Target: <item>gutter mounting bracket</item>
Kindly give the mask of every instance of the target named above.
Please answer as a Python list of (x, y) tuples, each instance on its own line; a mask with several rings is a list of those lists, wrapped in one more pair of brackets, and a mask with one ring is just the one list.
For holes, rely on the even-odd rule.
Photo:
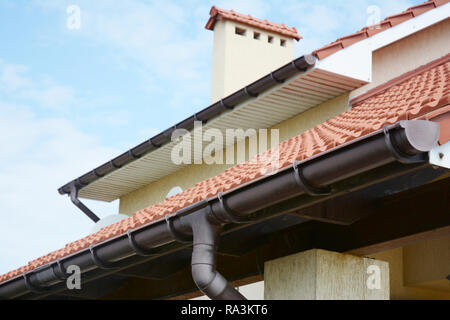
[(48, 291), (48, 288), (44, 288), (38, 287), (34, 285), (30, 282), (30, 276), (32, 272), (24, 272), (23, 275), (23, 279), (24, 277), (25, 284), (28, 290), (34, 293), (43, 293)]
[(311, 196), (321, 196), (330, 195), (332, 190), (328, 187), (322, 188), (318, 188), (313, 186), (307, 181), (303, 175), (299, 161), (294, 161), (293, 166), (293, 167), (295, 174), (295, 179), (298, 185), (304, 189), (306, 194), (310, 195)]

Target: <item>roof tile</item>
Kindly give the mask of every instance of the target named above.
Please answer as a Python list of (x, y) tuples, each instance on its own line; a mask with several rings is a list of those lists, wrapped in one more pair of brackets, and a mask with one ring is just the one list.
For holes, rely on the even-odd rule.
[(246, 15), (238, 13), (232, 10), (226, 10), (218, 8), (213, 6), (210, 11), (210, 17), (205, 27), (205, 28), (209, 30), (213, 30), (216, 22), (220, 20), (229, 20), (237, 22), (254, 27), (264, 30), (282, 35), (299, 40), (302, 38), (298, 33), (296, 27), (288, 27), (284, 24), (279, 24), (270, 22), (267, 20), (263, 20), (255, 18), (250, 15)]
[(449, 2), (450, 0), (436, 0), (432, 1), (427, 1), (421, 4), (409, 8), (404, 12), (394, 15), (388, 17), (376, 25), (365, 27), (360, 31), (348, 36), (338, 39), (332, 43), (325, 46), (312, 52), (318, 57), (319, 60), (323, 59), (336, 52), (348, 46), (365, 39), (360, 32), (366, 32), (367, 36), (370, 37), (378, 33), (388, 29), (403, 22), (413, 18), (430, 10), (445, 4)]

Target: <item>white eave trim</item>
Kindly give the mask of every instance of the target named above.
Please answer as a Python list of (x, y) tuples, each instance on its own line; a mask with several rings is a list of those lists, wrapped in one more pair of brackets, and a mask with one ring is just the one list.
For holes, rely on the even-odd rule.
[(377, 50), (391, 44), (449, 18), (450, 14), (450, 3), (446, 4), (426, 12), (416, 17), (406, 21), (368, 38), (360, 41), (346, 48), (340, 50), (324, 59), (317, 62), (315, 68), (321, 69), (330, 72), (369, 83), (372, 82), (372, 53)]

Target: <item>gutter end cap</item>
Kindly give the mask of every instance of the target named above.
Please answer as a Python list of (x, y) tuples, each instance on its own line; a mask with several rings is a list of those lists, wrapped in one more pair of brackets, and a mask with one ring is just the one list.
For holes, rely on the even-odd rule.
[(408, 140), (412, 147), (419, 151), (424, 152), (428, 152), (434, 148), (438, 146), (438, 142), (440, 134), (440, 125), (436, 122), (421, 120), (405, 120), (400, 122), (400, 126), (405, 129), (406, 136)]

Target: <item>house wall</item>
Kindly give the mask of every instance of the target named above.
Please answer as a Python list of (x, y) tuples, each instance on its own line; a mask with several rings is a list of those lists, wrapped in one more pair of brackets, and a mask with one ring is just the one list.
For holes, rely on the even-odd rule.
[[(348, 109), (348, 101), (353, 98), (393, 78), (443, 56), (450, 52), (450, 19), (433, 26), (376, 51), (373, 55), (373, 82), (359, 89), (355, 90), (348, 95), (343, 95), (313, 108), (273, 127), (280, 130), (280, 142), (296, 135), (327, 120), (332, 117), (344, 112)], [(163, 201), (172, 187), (179, 186), (185, 191), (196, 183), (221, 173), (233, 165), (203, 165), (191, 165), (133, 192), (121, 197), (119, 212), (130, 215), (143, 208)], [(232, 38), (238, 37), (236, 41), (258, 41), (251, 39), (241, 39), (236, 35), (232, 32), (224, 33)], [(220, 20), (215, 29), (220, 34), (220, 29), (228, 26)], [(258, 72), (258, 78), (271, 71), (261, 71), (257, 67), (251, 73)], [(253, 56), (261, 56), (255, 46)], [(247, 36), (252, 34), (253, 29), (247, 27)], [(241, 65), (235, 64), (233, 68), (243, 68), (245, 64)], [(237, 88), (243, 88), (242, 82)], [(231, 147), (236, 149), (237, 145)]]
[[(294, 59), (294, 50), (293, 39), (268, 32), (231, 21), (225, 20), (221, 20), (216, 22), (214, 29), (211, 102), (213, 103), (253, 82)], [(244, 35), (240, 35), (235, 33), (236, 27), (246, 31)], [(254, 33), (259, 33), (259, 39), (254, 39)], [(280, 40), (286, 41), (284, 46), (280, 46)], [(268, 36), (273, 37), (272, 43), (268, 42)]]
[(392, 300), (412, 300), (416, 299), (445, 300), (450, 300), (450, 289), (449, 280), (444, 278), (450, 274), (450, 236), (445, 237), (421, 241), (415, 244), (390, 250), (369, 255), (370, 258), (385, 261), (389, 263), (390, 273), (390, 288)]

